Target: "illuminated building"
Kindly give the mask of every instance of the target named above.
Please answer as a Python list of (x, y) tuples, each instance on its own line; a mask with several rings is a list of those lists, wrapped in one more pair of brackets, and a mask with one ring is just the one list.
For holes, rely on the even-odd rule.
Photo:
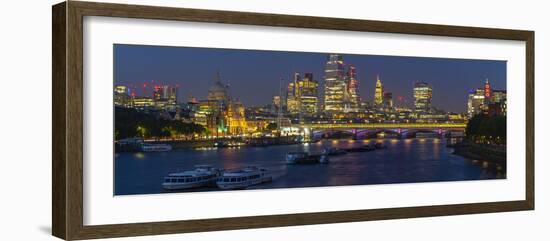
[(383, 95), (383, 107), (386, 109), (392, 109), (393, 107), (393, 102), (392, 93), (390, 92), (385, 92)]
[(417, 118), (416, 122), (421, 123), (434, 123), (443, 122), (449, 119), (447, 114), (426, 113), (423, 114), (419, 114), (417, 117)]
[(374, 101), (374, 105), (377, 107), (381, 107), (383, 103), (383, 86), (381, 81), (378, 75), (377, 76), (377, 80), (375, 90)]
[(214, 125), (209, 125), (208, 117), (213, 113), (216, 108), (218, 102), (214, 101), (202, 100), (197, 103), (197, 105), (196, 110), (192, 113), (191, 118), (194, 123), (204, 126), (207, 129), (212, 129)]
[(153, 99), (156, 101), (160, 101), (162, 98), (163, 93), (161, 92), (163, 92), (163, 88), (160, 86), (154, 86), (153, 95)]
[(292, 114), (296, 114), (299, 113), (299, 101), (296, 95), (296, 83), (298, 78), (300, 78), (298, 73), (296, 73), (294, 82), (289, 83), (287, 89), (286, 97), (286, 101), (287, 111)]
[(346, 101), (345, 112), (359, 112), (360, 102), (360, 98), (358, 93), (359, 91), (359, 82), (357, 79), (356, 70), (355, 66), (351, 65), (349, 65), (346, 74), (346, 88), (347, 86), (346, 95)]
[(131, 102), (131, 98), (129, 94), (129, 90), (126, 86), (118, 85), (120, 86), (115, 86), (114, 91), (114, 104), (115, 106), (126, 107), (130, 107), (132, 103)]
[(492, 90), (491, 102), (496, 105), (498, 105), (498, 108), (500, 108), (499, 114), (506, 115), (507, 107), (507, 95), (506, 91), (502, 90)]
[(324, 111), (331, 113), (338, 113), (344, 111), (344, 97), (346, 90), (346, 85), (344, 77), (344, 65), (342, 56), (337, 54), (329, 54), (325, 67), (325, 76), (324, 97)]
[(482, 113), (490, 115), (506, 115), (507, 106), (507, 102), (506, 91), (502, 90), (493, 90), (491, 87), (488, 79), (486, 79), (483, 88), (478, 88), (469, 92), (468, 99), (468, 117), (471, 118), (478, 113)]
[(318, 94), (317, 90), (318, 86), (318, 82), (313, 78), (313, 73), (305, 73), (303, 78), (297, 80), (295, 87), (295, 97), (298, 101), (299, 110), (302, 115), (310, 116), (316, 114), (318, 110)]
[(115, 86), (114, 91), (115, 93), (120, 94), (124, 94), (129, 95), (129, 88), (128, 90), (127, 86), (119, 85), (117, 86)]
[(143, 109), (150, 108), (155, 106), (155, 101), (150, 97), (133, 97), (132, 100), (132, 106), (137, 109)]
[(227, 85), (222, 84), (220, 74), (217, 72), (215, 84), (209, 88), (207, 100), (201, 100), (198, 104), (198, 110), (193, 115), (193, 121), (198, 124), (205, 126), (205, 127), (211, 135), (218, 137), (229, 135), (240, 135), (245, 134), (248, 128), (245, 116), (245, 107), (239, 100), (233, 101), (229, 93), (229, 89)]
[(413, 93), (414, 100), (415, 112), (422, 113), (429, 113), (431, 112), (431, 108), (432, 90), (431, 86), (424, 82), (416, 82), (414, 86)]
[(479, 113), (484, 109), (485, 99), (485, 93), (484, 89), (479, 88), (471, 91), (470, 92), (468, 96), (468, 117), (471, 118), (475, 115)]
[(242, 103), (238, 101), (232, 101), (228, 106), (225, 115), (227, 126), (228, 133), (231, 135), (241, 135), (246, 133), (247, 127), (247, 123), (245, 117), (245, 109)]
[(491, 101), (494, 103), (502, 103), (506, 101), (506, 97), (507, 97), (506, 91), (502, 90), (493, 90), (492, 92)]
[(156, 85), (158, 86), (154, 86), (153, 94), (153, 98), (155, 102), (155, 106), (160, 109), (165, 109), (174, 110), (176, 109), (177, 101), (177, 87), (175, 87), (167, 85)]
[(448, 120), (456, 122), (462, 122), (466, 120), (467, 120), (462, 114), (450, 113), (448, 113), (447, 116)]
[(488, 79), (486, 79), (484, 87), (484, 94), (485, 98), (489, 99), (491, 96), (491, 89), (490, 84)]

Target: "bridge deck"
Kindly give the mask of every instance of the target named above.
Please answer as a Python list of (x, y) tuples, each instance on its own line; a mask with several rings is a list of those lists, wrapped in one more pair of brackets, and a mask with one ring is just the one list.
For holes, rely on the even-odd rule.
[(294, 125), (301, 128), (320, 129), (355, 129), (353, 128), (362, 129), (378, 129), (382, 128), (395, 129), (403, 128), (401, 129), (445, 129), (466, 128), (467, 123), (351, 123), (347, 124), (306, 124)]

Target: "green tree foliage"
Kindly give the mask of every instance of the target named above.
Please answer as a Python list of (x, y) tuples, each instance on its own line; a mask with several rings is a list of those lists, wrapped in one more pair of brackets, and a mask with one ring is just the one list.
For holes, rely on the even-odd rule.
[(115, 108), (115, 139), (121, 139), (134, 137), (153, 138), (161, 138), (172, 137), (172, 138), (193, 136), (195, 134), (202, 134), (206, 131), (203, 126), (193, 123), (184, 123), (180, 121), (172, 120), (158, 119), (153, 115), (148, 114), (131, 109), (121, 108)]
[(496, 144), (502, 144), (506, 143), (506, 116), (490, 116), (482, 114), (478, 114), (469, 120), (468, 124), (466, 128), (466, 135), (472, 140), (478, 142), (478, 141), (495, 143)]

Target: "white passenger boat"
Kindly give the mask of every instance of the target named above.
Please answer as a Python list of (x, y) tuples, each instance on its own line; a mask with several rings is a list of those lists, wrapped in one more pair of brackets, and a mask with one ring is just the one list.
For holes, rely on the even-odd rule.
[(216, 183), (220, 189), (242, 189), (246, 188), (250, 186), (257, 185), (263, 183), (272, 181), (272, 176), (268, 170), (254, 166), (250, 166), (239, 170), (233, 171), (225, 171), (218, 179)]
[(159, 152), (168, 151), (172, 150), (172, 146), (168, 144), (153, 144), (145, 143), (141, 145), (141, 150), (144, 152)]
[(209, 165), (197, 165), (194, 170), (185, 171), (176, 173), (172, 173), (165, 177), (162, 184), (163, 188), (168, 190), (189, 189), (194, 188), (211, 186), (215, 186), (217, 178), (220, 176), (221, 172), (220, 170), (216, 169)]

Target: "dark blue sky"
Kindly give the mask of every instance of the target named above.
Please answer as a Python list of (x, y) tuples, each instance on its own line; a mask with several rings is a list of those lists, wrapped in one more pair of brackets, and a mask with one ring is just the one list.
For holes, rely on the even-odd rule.
[[(241, 100), (247, 106), (271, 104), (272, 95), (278, 95), (279, 79), (283, 77), (287, 84), (295, 72), (312, 72), (320, 85), (319, 90), (322, 94), (324, 64), (328, 53), (287, 52), (275, 51), (217, 49), (209, 48), (171, 47), (116, 44), (114, 48), (114, 83), (134, 86), (138, 95), (151, 95), (149, 90), (144, 94), (143, 83), (171, 84), (179, 86), (178, 100), (183, 102), (191, 95), (201, 99), (206, 98), (208, 88), (214, 83), (216, 71), (220, 71), (223, 81), (230, 84), (232, 96)], [(485, 78), (489, 78), (492, 88), (506, 90), (506, 61), (432, 58), (343, 54), (344, 63), (356, 65), (358, 79), (360, 83), (360, 95), (363, 100), (373, 101), (376, 74), (380, 75), (385, 91), (392, 92), (395, 100), (399, 96), (403, 96), (410, 107), (412, 100), (412, 89), (414, 81), (420, 80), (429, 83), (433, 89), (433, 106), (449, 111), (458, 112), (466, 111), (468, 90), (483, 86)]]

